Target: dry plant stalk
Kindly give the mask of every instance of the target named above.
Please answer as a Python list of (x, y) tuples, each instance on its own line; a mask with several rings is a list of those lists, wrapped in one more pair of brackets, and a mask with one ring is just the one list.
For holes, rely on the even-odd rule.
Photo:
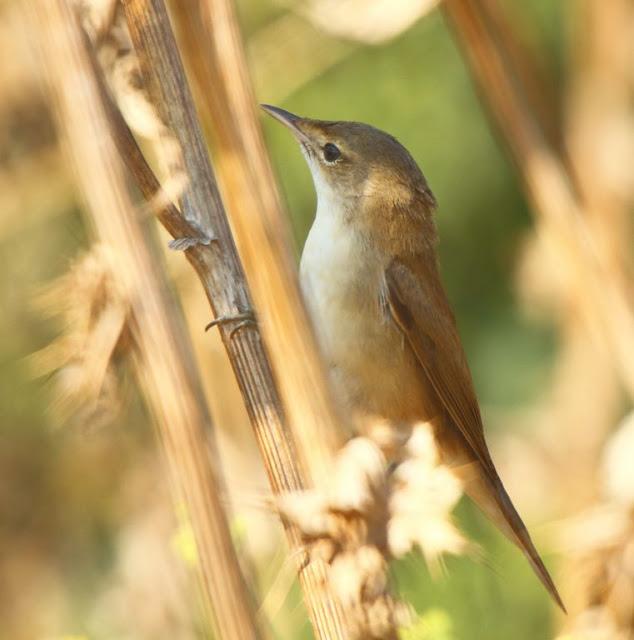
[(192, 523), (198, 549), (206, 603), (213, 609), (220, 637), (250, 639), (259, 637), (249, 596), (239, 566), (219, 497), (218, 482), (210, 468), (205, 433), (209, 431), (211, 423), (194, 365), (190, 346), (165, 290), (166, 286), (159, 276), (161, 270), (154, 258), (127, 192), (117, 152), (109, 132), (107, 119), (81, 30), (74, 13), (65, 0), (32, 3), (32, 15), (37, 24), (59, 123), (69, 147), (82, 194), (88, 206), (97, 236), (117, 254), (109, 265), (131, 305), (130, 331), (136, 347), (139, 378), (145, 388), (180, 496), (185, 500)]
[[(433, 562), (437, 553), (462, 553), (461, 538), (449, 520), (449, 512), (459, 497), (445, 469), (420, 467), (419, 461), (411, 460), (417, 468), (417, 476), (424, 476), (426, 485), (430, 475), (441, 476), (445, 491), (450, 490), (449, 500), (439, 500), (437, 495), (421, 494), (418, 484), (395, 473), (396, 486), (390, 497), (389, 514), (385, 513), (385, 496), (369, 495), (374, 493), (369, 486), (385, 482), (385, 468), (374, 463), (379, 452), (372, 442), (359, 438), (354, 449), (362, 455), (349, 456), (344, 449), (335, 461), (330, 480), (330, 491), (284, 491), (277, 505), (285, 520), (295, 524), (313, 562), (328, 563), (328, 578), (339, 599), (346, 603), (346, 627), (353, 637), (364, 637), (367, 630), (376, 638), (393, 637), (395, 622), (409, 623), (409, 616), (400, 615), (405, 608), (388, 594), (386, 578), (387, 568), (384, 537), (389, 534), (395, 541), (389, 545), (394, 555), (404, 555), (418, 543), (429, 554)], [(125, 156), (147, 200), (151, 201), (160, 189), (159, 182), (153, 174), (116, 106), (111, 104), (113, 121), (121, 153)], [(173, 205), (168, 205), (158, 216), (168, 227), (170, 216), (181, 215)], [(376, 429), (383, 432), (378, 441), (392, 438), (393, 434), (388, 425)], [(425, 515), (432, 515), (420, 522), (420, 504), (432, 507), (430, 511), (423, 509)], [(434, 529), (432, 548), (425, 544), (430, 538), (428, 531)], [(374, 521), (372, 535), (368, 535), (368, 521)], [(359, 512), (359, 501), (364, 502), (364, 508)], [(439, 528), (443, 538), (440, 546)], [(330, 527), (334, 519), (338, 524)], [(380, 555), (382, 562), (375, 561)]]
[(520, 23), (519, 16), (515, 15), (514, 6), (507, 3), (504, 11), (500, 10), (497, 0), (479, 0), (479, 11), (500, 44), (519, 79), (525, 92), (525, 97), (549, 144), (553, 145), (560, 154), (562, 150), (562, 134), (559, 126), (557, 97), (554, 82), (548, 72), (547, 61), (541, 51), (537, 50), (528, 39), (531, 34), (525, 31), (526, 22)]
[[(611, 274), (623, 274), (631, 244), (630, 207), (634, 185), (630, 168), (634, 151), (633, 116), (630, 99), (632, 78), (630, 37), (634, 13), (628, 0), (605, 3), (600, 0), (584, 0), (570, 7), (572, 32), (569, 68), (564, 96), (565, 111), (563, 125), (572, 170), (580, 196), (585, 205), (586, 222), (601, 253), (611, 261)], [(549, 451), (556, 451), (557, 462), (551, 465), (553, 475), (568, 510), (584, 505), (596, 496), (596, 459), (608, 433), (622, 410), (622, 394), (619, 382), (618, 364), (604, 345), (588, 339), (588, 330), (579, 317), (577, 300), (570, 299), (571, 284), (554, 275), (550, 262), (537, 238), (532, 238), (520, 271), (520, 285), (534, 310), (536, 300), (545, 303), (545, 310), (555, 316), (560, 334), (558, 354), (542, 422), (544, 439), (550, 438)], [(564, 432), (574, 435), (574, 456)], [(554, 424), (561, 425), (553, 435)], [(577, 290), (584, 285), (573, 283)]]
[(301, 456), (315, 483), (326, 478), (332, 453), (342, 445), (341, 418), (335, 412), (309, 317), (299, 291), (296, 265), (291, 250), (290, 231), (262, 135), (239, 28), (231, 0), (201, 0), (200, 2), (174, 3), (174, 13), (181, 25), (186, 60), (190, 62), (200, 97), (201, 108), (207, 111), (218, 151), (217, 160), (219, 181), (242, 262), (256, 307), (287, 417)]
[[(181, 197), (182, 223), (197, 231), (198, 242), (187, 242), (186, 253), (201, 278), (221, 331), (222, 338), (233, 365), (252, 420), (274, 492), (301, 490), (303, 486), (299, 466), (281, 416), (281, 411), (267, 359), (257, 328), (240, 320), (252, 310), (247, 289), (217, 188), (165, 8), (161, 1), (136, 0), (123, 3), (132, 39), (142, 66), (166, 123), (180, 143), (184, 169), (189, 182)], [(311, 619), (318, 638), (347, 638), (342, 609), (330, 592), (325, 564), (319, 561), (301, 562), (299, 575)], [(324, 432), (334, 422), (328, 422), (313, 430), (314, 439), (309, 444), (322, 473), (328, 464), (331, 443), (325, 441)], [(302, 549), (296, 529), (289, 527), (292, 548)], [(303, 427), (311, 423), (310, 413), (295, 417)], [(261, 257), (258, 264), (251, 267), (265, 272), (270, 263)], [(306, 375), (303, 368), (292, 371), (297, 379)], [(278, 316), (275, 320), (283, 326), (288, 318)], [(188, 231), (176, 237), (192, 236)], [(279, 293), (278, 302), (287, 295)], [(305, 389), (307, 395), (315, 389)]]
[[(573, 181), (567, 173), (565, 165), (550, 146), (525, 97), (527, 92), (522, 85), (522, 80), (509, 63), (513, 58), (504, 51), (500, 39), (495, 38), (483, 16), (480, 1), (444, 0), (444, 11), (454, 30), (484, 101), (496, 126), (501, 130), (503, 139), (522, 178), (527, 195), (532, 203), (539, 223), (538, 231), (552, 254), (553, 262), (576, 288), (576, 301), (597, 341), (607, 343), (618, 366), (625, 388), (634, 397), (634, 317), (624, 275), (614, 269), (613, 261), (596, 241), (588, 224), (584, 205), (572, 188)], [(487, 0), (487, 12), (496, 9), (493, 0)]]
[[(569, 158), (562, 157), (546, 140), (545, 125), (527, 97), (530, 87), (510, 47), (516, 38), (512, 24), (503, 18), (497, 0), (476, 0), (471, 3), (446, 0), (445, 11), (454, 26), (479, 89), (524, 180), (525, 188), (537, 212), (537, 234), (548, 255), (536, 258), (542, 263), (536, 273), (548, 290), (550, 306), (559, 314), (561, 343), (551, 393), (546, 437), (551, 440), (553, 485), (558, 486), (569, 510), (597, 498), (596, 463), (600, 448), (616, 414), (622, 410), (618, 376), (632, 396), (634, 354), (631, 291), (623, 243), (630, 237), (626, 217), (627, 205), (624, 197), (632, 174), (623, 175), (623, 167), (630, 167), (625, 116), (631, 108), (626, 78), (631, 75), (630, 53), (631, 3), (586, 0), (574, 9), (596, 14), (578, 35), (577, 59), (582, 59), (567, 106), (566, 141), (572, 151)], [(569, 527), (564, 545), (571, 605), (567, 639), (589, 637), (629, 638), (631, 633), (631, 605), (631, 576), (631, 503), (627, 510), (601, 507), (576, 518), (576, 524)], [(614, 172), (622, 182), (616, 190)], [(583, 538), (583, 550), (574, 549)], [(627, 154), (616, 161), (613, 154)]]
[(632, 233), (631, 207), (634, 202), (634, 181), (631, 168), (634, 157), (634, 113), (631, 100), (633, 79), (631, 37), (634, 20), (634, 8), (629, 0), (613, 0), (609, 4), (598, 0), (584, 0), (571, 6), (573, 29), (571, 47), (571, 78), (566, 104), (566, 132), (580, 192), (587, 205), (588, 222), (605, 254), (613, 259), (615, 272), (619, 272), (630, 257)]
[[(564, 355), (571, 363), (560, 377), (559, 410), (564, 422), (573, 425), (579, 440), (576, 447), (583, 455), (574, 455), (578, 472), (575, 476), (566, 472), (572, 464), (568, 463), (563, 471), (574, 496), (585, 512), (574, 516), (575, 525), (568, 528), (565, 544), (570, 553), (563, 572), (568, 578), (571, 607), (566, 627), (574, 638), (593, 634), (613, 638), (631, 638), (634, 631), (633, 605), (634, 571), (632, 548), (632, 499), (615, 501), (618, 486), (608, 487), (605, 478), (619, 479), (620, 491), (625, 494), (631, 486), (632, 427), (630, 418), (629, 439), (613, 433), (615, 421), (623, 409), (615, 363), (593, 347), (584, 334), (573, 326), (573, 319), (567, 318), (568, 347)], [(631, 100), (633, 73), (631, 62), (631, 35), (634, 24), (634, 6), (627, 0), (617, 0), (607, 3), (596, 0), (583, 0), (570, 6), (570, 20), (573, 26), (569, 58), (570, 68), (566, 94), (566, 139), (580, 192), (586, 205), (587, 221), (603, 253), (612, 259), (613, 273), (621, 273), (628, 260), (631, 267), (632, 209), (634, 190), (631, 168), (634, 151), (634, 113)], [(604, 451), (603, 477), (595, 472), (602, 447)], [(597, 506), (596, 499), (602, 487), (604, 500)], [(585, 539), (583, 549), (577, 549), (578, 541)], [(577, 406), (580, 396), (585, 399), (582, 407)], [(620, 520), (624, 526), (615, 527)]]

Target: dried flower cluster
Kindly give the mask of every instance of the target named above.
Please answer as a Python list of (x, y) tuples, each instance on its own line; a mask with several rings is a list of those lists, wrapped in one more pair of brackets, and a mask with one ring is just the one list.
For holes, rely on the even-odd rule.
[(414, 428), (406, 444), (403, 459), (392, 474), (389, 507), (388, 541), (391, 554), (401, 556), (417, 547), (421, 549), (429, 565), (433, 568), (443, 553), (460, 554), (469, 551), (469, 544), (452, 521), (450, 514), (462, 495), (462, 484), (446, 466), (441, 465), (431, 425), (427, 423), (419, 423)]
[(562, 532), (563, 541), (574, 553), (573, 576), (576, 586), (574, 608), (567, 632), (559, 640), (630, 640), (634, 635), (634, 468), (631, 463), (634, 458), (634, 414), (630, 414), (609, 441), (604, 451), (602, 474), (604, 493), (603, 501), (566, 524)]
[(407, 30), (414, 23), (433, 9), (438, 4), (438, 0), (314, 0), (307, 2), (303, 11), (304, 15), (321, 30), (336, 37), (344, 38), (363, 43), (376, 44), (385, 42)]
[(115, 355), (123, 349), (129, 310), (129, 302), (126, 294), (110, 269), (111, 257), (108, 248), (103, 245), (94, 245), (88, 253), (76, 261), (65, 275), (61, 277), (39, 296), (37, 304), (46, 313), (63, 318), (63, 333), (49, 345), (31, 356), (31, 365), (38, 376), (55, 373), (56, 394), (52, 409), (61, 422), (70, 422), (80, 425), (89, 424), (94, 428), (112, 419), (120, 407), (120, 395), (115, 372)]
[(354, 438), (341, 450), (334, 463), (332, 472), (319, 489), (280, 496), (279, 503), (280, 513), (299, 527), (308, 546), (309, 553), (328, 563), (331, 586), (347, 612), (349, 622), (355, 626), (350, 630), (352, 638), (387, 638), (396, 616), (400, 615), (399, 606), (388, 593), (385, 527), (387, 500), (387, 467), (385, 459), (379, 448), (368, 438)]
[(124, 116), (127, 123), (136, 134), (150, 143), (158, 160), (161, 176), (161, 190), (147, 206), (154, 213), (167, 203), (177, 202), (186, 182), (181, 151), (178, 143), (164, 121), (145, 84), (138, 57), (133, 47), (124, 15), (119, 0), (76, 0), (83, 28), (90, 39), (109, 92)]
[[(390, 638), (389, 629), (396, 623), (403, 627), (411, 621), (409, 608), (388, 593), (388, 560), (403, 555), (418, 547), (432, 564), (444, 553), (464, 553), (469, 545), (451, 521), (451, 512), (461, 495), (460, 484), (447, 468), (440, 464), (430, 423), (418, 423), (404, 439), (388, 424), (382, 423), (372, 428), (372, 437), (358, 437), (351, 440), (339, 453), (330, 476), (315, 490), (281, 496), (278, 503), (280, 512), (300, 528), (310, 554), (314, 554), (329, 564), (329, 578), (337, 595), (354, 622), (353, 638)], [(398, 461), (389, 467), (387, 455)]]

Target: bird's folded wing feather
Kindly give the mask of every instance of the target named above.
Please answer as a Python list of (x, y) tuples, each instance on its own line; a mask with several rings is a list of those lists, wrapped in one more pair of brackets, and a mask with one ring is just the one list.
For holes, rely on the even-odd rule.
[[(484, 439), (482, 422), (469, 370), (457, 331), (454, 317), (442, 288), (434, 260), (396, 260), (386, 269), (383, 295), (387, 300), (390, 312), (403, 333), (446, 411), (464, 437), (491, 483), (493, 491), (492, 496), (499, 507), (501, 516), (511, 529), (510, 537), (522, 549), (536, 573), (554, 599), (565, 612), (565, 608), (549, 573), (535, 548), (525, 527), (496, 473)], [(497, 524), (506, 532), (507, 528), (496, 519)]]
[(461, 432), (485, 470), (493, 478), (497, 477), (484, 437), (482, 421), (469, 370), (457, 330), (455, 320), (438, 277), (437, 268), (433, 261), (396, 259), (385, 270), (385, 281), (386, 295), (391, 315), (404, 334), (438, 397), (450, 417)]

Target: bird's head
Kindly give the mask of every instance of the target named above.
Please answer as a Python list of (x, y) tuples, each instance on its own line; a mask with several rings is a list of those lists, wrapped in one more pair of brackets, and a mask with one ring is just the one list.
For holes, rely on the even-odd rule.
[(392, 136), (372, 126), (357, 122), (315, 120), (298, 116), (278, 107), (262, 105), (264, 110), (287, 127), (298, 141), (309, 165), (318, 194), (325, 189), (336, 192), (342, 197), (371, 197), (375, 195), (385, 196), (391, 193), (407, 198), (410, 192), (423, 191), (431, 194), (421, 171), (407, 150)]
[(288, 128), (299, 143), (311, 171), (318, 199), (318, 206), (356, 213), (348, 218), (382, 233), (398, 234), (407, 233), (407, 225), (430, 221), (436, 202), (420, 169), (408, 151), (392, 136), (372, 126), (357, 122), (316, 120), (298, 116), (278, 107), (262, 105), (264, 110)]

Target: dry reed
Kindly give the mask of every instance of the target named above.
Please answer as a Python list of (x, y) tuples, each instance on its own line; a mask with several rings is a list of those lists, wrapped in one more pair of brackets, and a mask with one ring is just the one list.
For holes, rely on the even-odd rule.
[[(630, 396), (634, 396), (634, 319), (629, 292), (621, 267), (615, 271), (614, 260), (596, 240), (595, 235), (589, 226), (584, 204), (574, 189), (574, 179), (569, 175), (565, 164), (549, 144), (547, 138), (526, 97), (530, 92), (523, 86), (521, 73), (515, 72), (513, 58), (504, 48), (504, 39), (496, 37), (492, 22), (484, 19), (480, 0), (468, 3), (457, 0), (446, 0), (443, 8), (466, 58), (482, 98), (523, 181), (524, 187), (538, 220), (538, 231), (550, 253), (551, 260), (573, 289), (578, 306), (594, 339), (609, 346), (613, 359), (618, 364), (622, 381)], [(487, 0), (487, 12), (500, 11), (492, 0)]]
[(36, 305), (46, 315), (61, 318), (63, 331), (53, 342), (31, 355), (30, 362), (34, 373), (39, 376), (54, 374), (54, 397), (50, 407), (57, 423), (69, 425), (89, 425), (92, 431), (110, 422), (118, 415), (122, 405), (120, 385), (115, 368), (119, 353), (124, 350), (130, 309), (129, 301), (109, 267), (113, 259), (107, 246), (96, 243), (86, 254), (75, 260), (68, 271), (45, 289), (37, 298)]
[(288, 218), (284, 211), (264, 143), (239, 30), (231, 0), (205, 0), (199, 3), (177, 4), (175, 14), (182, 24), (183, 42), (201, 98), (201, 109), (208, 112), (214, 139), (218, 147), (217, 160), (219, 181), (244, 269), (258, 312), (258, 318), (269, 352), (289, 424), (302, 457), (310, 451), (303, 463), (315, 483), (327, 477), (330, 458), (343, 442), (341, 417), (334, 410), (322, 362), (319, 357), (310, 319), (299, 292), (296, 267), (291, 248)]
[(139, 380), (146, 393), (179, 495), (184, 499), (196, 539), (206, 603), (214, 612), (218, 631), (223, 638), (259, 638), (249, 595), (241, 574), (219, 497), (219, 481), (210, 468), (206, 435), (210, 431), (211, 423), (194, 365), (189, 343), (160, 275), (161, 271), (126, 190), (119, 158), (108, 129), (108, 121), (76, 15), (64, 0), (56, 0), (41, 6), (32, 5), (32, 18), (38, 25), (56, 113), (73, 161), (80, 190), (89, 210), (95, 233), (108, 247), (108, 268), (121, 288), (130, 307), (129, 330), (135, 346), (135, 360)]
[[(562, 573), (567, 577), (570, 611), (565, 638), (630, 638), (631, 630), (631, 498), (620, 502), (597, 486), (596, 461), (622, 407), (621, 385), (633, 397), (634, 327), (628, 254), (631, 225), (628, 215), (632, 200), (631, 172), (622, 169), (629, 166), (634, 147), (631, 131), (631, 30), (634, 19), (631, 3), (585, 0), (575, 5), (572, 71), (568, 80), (562, 130), (565, 138), (559, 149), (548, 133), (549, 118), (535, 105), (534, 96), (544, 86), (525, 70), (536, 67), (529, 51), (518, 47), (517, 27), (504, 14), (497, 0), (480, 0), (470, 3), (448, 0), (444, 5), (483, 99), (524, 182), (525, 190), (537, 216), (536, 234), (523, 265), (521, 286), (533, 309), (541, 301), (556, 318), (560, 333), (560, 347), (539, 436), (545, 449), (543, 489), (553, 486), (566, 511), (584, 510), (566, 526), (561, 547), (567, 554)], [(603, 468), (613, 475), (621, 474), (620, 491), (629, 483), (627, 465), (613, 456)], [(625, 457), (632, 447), (631, 439), (619, 439)], [(597, 493), (605, 493), (597, 505)]]
[[(268, 363), (256, 326), (243, 320), (247, 314), (253, 313), (246, 286), (206, 152), (164, 6), (161, 2), (126, 2), (124, 6), (132, 38), (150, 89), (166, 123), (180, 144), (184, 169), (189, 181), (180, 198), (181, 210), (186, 221), (196, 227), (203, 242), (189, 244), (186, 253), (202, 279), (224, 342), (238, 378), (264, 459), (274, 492), (299, 490), (303, 488), (296, 456), (284, 425)], [(344, 638), (346, 626), (343, 621), (342, 611), (329, 591), (325, 565), (315, 562), (300, 562), (300, 576), (309, 612), (318, 636), (324, 638)], [(297, 546), (297, 535), (291, 527), (289, 533), (293, 547)], [(257, 267), (264, 272), (269, 263), (262, 261)], [(321, 459), (317, 451), (316, 461), (323, 461), (327, 453)]]

